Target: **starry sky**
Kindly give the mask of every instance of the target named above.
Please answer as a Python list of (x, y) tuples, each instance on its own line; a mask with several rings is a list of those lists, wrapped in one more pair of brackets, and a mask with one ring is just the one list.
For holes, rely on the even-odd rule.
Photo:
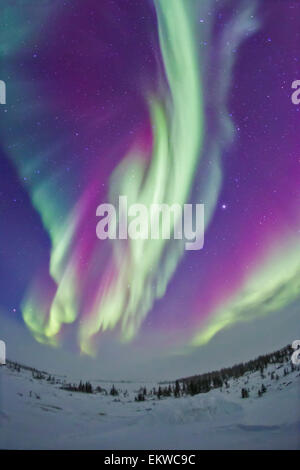
[[(0, 79), (7, 83), (7, 105), (0, 105), (0, 337), (7, 342), (8, 357), (65, 372), (69, 370), (108, 377), (176, 377), (221, 367), (279, 348), (299, 338), (300, 249), (300, 107), (291, 103), (292, 82), (300, 78), (300, 6), (296, 1), (188, 0), (82, 0), (29, 2), (2, 0), (0, 10)], [(96, 237), (97, 205), (118, 200), (119, 195), (126, 195), (131, 203), (201, 203), (205, 205), (205, 247), (198, 251), (185, 251), (182, 240), (100, 240)]]

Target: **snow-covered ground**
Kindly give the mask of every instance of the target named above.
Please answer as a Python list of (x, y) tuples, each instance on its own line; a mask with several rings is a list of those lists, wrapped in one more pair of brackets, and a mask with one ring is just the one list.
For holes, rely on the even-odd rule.
[[(259, 372), (248, 374), (237, 380), (230, 380), (228, 389), (218, 389), (191, 397), (154, 399), (150, 397), (144, 402), (135, 402), (134, 398), (142, 383), (123, 383), (115, 384), (118, 389), (128, 390), (128, 396), (111, 397), (100, 394), (87, 394), (62, 390), (58, 384), (51, 384), (45, 380), (33, 379), (30, 371), (22, 370), (18, 372), (2, 367), (0, 371), (0, 448), (15, 449), (198, 449), (300, 449), (300, 370), (296, 370), (283, 377), (283, 370), (285, 366), (271, 365), (264, 372), (266, 378), (262, 379)], [(241, 387), (247, 387), (250, 391), (250, 398), (241, 399)], [(263, 382), (268, 391), (260, 398), (257, 393)], [(112, 385), (91, 381), (93, 386), (101, 385), (109, 390)], [(270, 374), (274, 369), (279, 376), (278, 380), (271, 380)], [(158, 384), (144, 384), (149, 389)]]

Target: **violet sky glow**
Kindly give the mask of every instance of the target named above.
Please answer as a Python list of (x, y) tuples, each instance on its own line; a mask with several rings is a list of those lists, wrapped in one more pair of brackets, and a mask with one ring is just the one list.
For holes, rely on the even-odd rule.
[[(285, 310), (299, 298), (300, 163), (299, 146), (300, 108), (291, 103), (291, 83), (300, 77), (299, 37), (300, 7), (296, 2), (265, 2), (258, 4), (240, 1), (122, 0), (46, 2), (38, 7), (22, 4), (14, 6), (4, 0), (0, 10), (0, 78), (7, 83), (7, 106), (0, 106), (1, 172), (1, 244), (0, 285), (2, 318), (12, 317), (30, 330), (37, 342), (78, 350), (96, 356), (102, 341), (120, 341), (166, 354), (200, 350), (220, 332), (242, 322), (250, 323)], [(198, 252), (184, 252), (182, 242), (122, 242), (98, 241), (95, 231), (97, 205), (114, 200), (126, 193), (132, 202), (205, 203), (206, 227), (204, 249)]]

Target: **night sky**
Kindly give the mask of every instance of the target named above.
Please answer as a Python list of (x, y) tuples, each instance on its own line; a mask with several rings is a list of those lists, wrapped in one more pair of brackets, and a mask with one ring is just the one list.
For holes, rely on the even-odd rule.
[[(83, 367), (90, 372), (115, 376), (177, 376), (217, 368), (279, 348), (299, 338), (300, 254), (300, 106), (292, 104), (292, 82), (300, 78), (300, 4), (294, 0), (232, 1), (202, 0), (83, 0), (29, 2), (2, 0), (0, 8), (0, 79), (7, 83), (7, 105), (0, 105), (0, 338), (6, 340), (9, 357), (56, 369)], [(119, 195), (127, 195), (130, 202), (203, 203), (205, 207), (205, 247), (198, 251), (185, 251), (182, 241), (100, 241), (96, 236), (96, 208), (100, 203), (116, 201)]]

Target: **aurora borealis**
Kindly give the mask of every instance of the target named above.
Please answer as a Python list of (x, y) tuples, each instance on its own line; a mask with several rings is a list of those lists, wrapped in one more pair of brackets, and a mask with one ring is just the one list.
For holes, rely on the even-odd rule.
[[(263, 317), (283, 312), (300, 297), (300, 210), (300, 158), (299, 154), (300, 108), (291, 102), (292, 82), (300, 77), (300, 6), (293, 2), (266, 2), (199, 0), (80, 0), (40, 2), (38, 7), (30, 2), (2, 0), (0, 11), (0, 77), (7, 86), (7, 105), (0, 105), (1, 185), (0, 310), (28, 329), (38, 342), (62, 348), (76, 345), (76, 350), (96, 357), (103, 338), (155, 348), (165, 354), (202, 348), (220, 332), (242, 322), (252, 323)], [(127, 195), (129, 202), (149, 205), (153, 203), (201, 203), (205, 205), (205, 239), (203, 251), (184, 252), (184, 242), (179, 240), (99, 240), (96, 236), (96, 208), (101, 203), (117, 201), (120, 195)]]

